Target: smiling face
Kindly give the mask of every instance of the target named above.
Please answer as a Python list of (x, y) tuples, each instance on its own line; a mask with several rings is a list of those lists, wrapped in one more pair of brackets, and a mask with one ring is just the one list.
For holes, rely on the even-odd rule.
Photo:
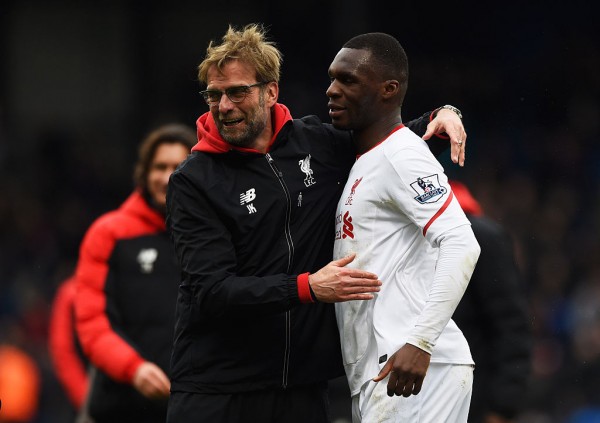
[(147, 182), (147, 191), (151, 198), (158, 207), (162, 208), (166, 206), (166, 196), (169, 177), (177, 167), (187, 156), (190, 148), (178, 142), (174, 143), (163, 143), (158, 146), (148, 169)]
[(329, 115), (334, 126), (339, 129), (354, 130), (361, 130), (376, 121), (379, 114), (378, 107), (382, 84), (369, 63), (371, 52), (363, 49), (342, 48), (335, 57), (329, 68), (329, 74), (331, 81), (326, 93), (329, 98)]
[[(224, 93), (218, 102), (209, 106), (220, 135), (230, 144), (240, 147), (252, 148), (262, 151), (263, 147), (269, 144), (272, 132), (271, 121), (271, 108), (276, 102), (278, 91), (277, 85), (274, 81), (264, 85), (250, 88), (245, 98), (239, 102), (232, 102)], [(217, 90), (222, 92), (231, 87), (252, 85), (258, 82), (255, 75), (255, 71), (253, 67), (237, 60), (231, 60), (220, 69), (215, 65), (210, 67), (207, 74), (207, 90)]]

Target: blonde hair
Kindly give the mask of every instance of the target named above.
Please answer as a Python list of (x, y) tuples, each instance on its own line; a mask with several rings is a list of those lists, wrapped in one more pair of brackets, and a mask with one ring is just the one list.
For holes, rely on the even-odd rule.
[(233, 60), (238, 60), (255, 67), (257, 82), (279, 82), (282, 54), (277, 48), (275, 43), (266, 39), (266, 31), (262, 25), (256, 24), (248, 24), (241, 30), (237, 30), (230, 25), (219, 46), (210, 41), (205, 57), (198, 67), (198, 77), (201, 82), (207, 83), (207, 76), (209, 68), (214, 65), (220, 70), (228, 63)]

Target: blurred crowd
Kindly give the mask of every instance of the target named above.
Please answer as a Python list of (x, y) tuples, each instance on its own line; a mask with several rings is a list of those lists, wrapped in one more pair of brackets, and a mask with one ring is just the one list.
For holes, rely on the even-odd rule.
[[(468, 185), (488, 216), (501, 223), (514, 239), (519, 268), (523, 276), (534, 343), (525, 408), (517, 419), (518, 423), (585, 423), (600, 421), (600, 281), (600, 87), (598, 44), (578, 39), (560, 50), (560, 60), (568, 63), (568, 70), (557, 75), (504, 65), (493, 78), (469, 79), (470, 62), (454, 66), (457, 75), (454, 102), (463, 110), (468, 137), (466, 168), (459, 169), (448, 161), (443, 163), (448, 175)], [(18, 129), (8, 123), (6, 105), (0, 96), (0, 339), (0, 398), (2, 403), (14, 385), (8, 371), (18, 364), (27, 381), (21, 391), (35, 400), (23, 404), (22, 415), (13, 417), (14, 422), (54, 423), (68, 421), (75, 414), (53, 371), (48, 351), (48, 324), (52, 301), (60, 283), (73, 271), (82, 234), (96, 217), (120, 204), (133, 187), (132, 170), (135, 144), (146, 130), (139, 122), (130, 129), (131, 142), (107, 143), (101, 133), (92, 141), (67, 128), (40, 131), (30, 143), (36, 148), (22, 147)], [(508, 82), (517, 91), (528, 92), (515, 110), (501, 88)], [(478, 95), (490, 89), (498, 96), (497, 103), (486, 102), (479, 110)], [(302, 91), (302, 85), (287, 88), (287, 104), (297, 118), (291, 93)], [(426, 105), (438, 107), (427, 99), (412, 102), (411, 110)], [(300, 110), (306, 99), (296, 99)], [(418, 69), (427, 77), (427, 66)], [(520, 80), (524, 71), (531, 80)], [(409, 96), (420, 95), (409, 89)], [(559, 80), (564, 85), (555, 90)], [(541, 96), (532, 100), (529, 94)], [(93, 148), (104, 144), (106, 149)], [(6, 417), (0, 412), (0, 422)]]

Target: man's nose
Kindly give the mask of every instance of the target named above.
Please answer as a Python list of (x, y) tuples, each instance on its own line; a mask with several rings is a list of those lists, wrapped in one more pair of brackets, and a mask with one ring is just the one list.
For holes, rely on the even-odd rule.
[(227, 95), (223, 94), (220, 99), (219, 102), (219, 111), (222, 112), (231, 110), (235, 107), (235, 103), (232, 102)]
[(335, 81), (336, 80), (332, 81), (326, 91), (327, 98), (328, 97), (334, 97), (338, 95), (339, 95), (339, 91), (337, 88), (337, 86)]

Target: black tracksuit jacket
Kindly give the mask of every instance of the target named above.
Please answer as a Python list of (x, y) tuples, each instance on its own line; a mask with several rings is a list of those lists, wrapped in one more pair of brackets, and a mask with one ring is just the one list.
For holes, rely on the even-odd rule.
[(467, 289), (453, 316), (453, 320), (458, 324), (468, 341), (476, 367), (469, 418), (470, 423), (483, 423), (487, 414), (496, 414), (508, 420), (514, 419), (523, 408), (527, 396), (528, 382), (531, 366), (532, 331), (523, 281), (516, 263), (513, 241), (508, 231), (496, 222), (482, 214), (480, 207), (464, 185), (452, 181), (452, 190), (471, 223), (473, 231), (481, 247), (481, 253)]
[[(332, 304), (316, 303), (300, 304), (297, 288), (297, 275), (306, 272), (315, 272), (332, 260), (335, 208), (355, 157), (355, 151), (349, 133), (336, 130), (314, 116), (293, 120), (284, 105), (276, 104), (274, 112), (275, 136), (267, 154), (231, 149), (220, 137), (209, 113), (198, 119), (199, 142), (191, 155), (171, 176), (167, 198), (167, 226), (175, 245), (182, 271), (182, 277), (177, 304), (174, 348), (171, 362), (172, 392), (231, 393), (312, 384), (343, 375), (338, 331)], [(427, 114), (407, 125), (421, 135), (430, 119)], [(445, 149), (448, 143), (438, 142)]]

